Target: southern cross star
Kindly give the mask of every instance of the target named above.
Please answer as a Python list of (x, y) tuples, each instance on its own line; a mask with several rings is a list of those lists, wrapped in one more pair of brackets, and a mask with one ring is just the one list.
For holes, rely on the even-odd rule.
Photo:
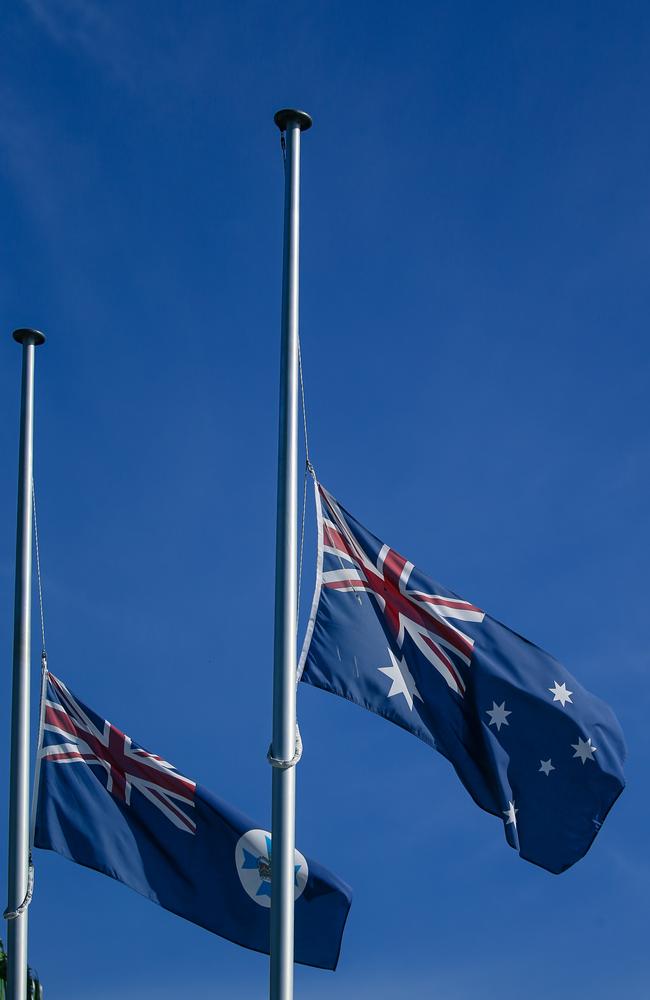
[(573, 704), (571, 697), (572, 691), (567, 690), (565, 682), (560, 685), (556, 680), (554, 683), (554, 687), (548, 689), (553, 695), (553, 701), (559, 701), (564, 708), (566, 703), (567, 702)]
[(488, 726), (496, 725), (498, 732), (502, 725), (509, 725), (507, 718), (511, 714), (511, 711), (505, 709), (505, 701), (498, 706), (493, 700), (493, 705), (491, 710), (486, 710), (486, 712), (491, 718)]
[(589, 738), (584, 742), (579, 736), (577, 744), (573, 744), (571, 745), (575, 752), (573, 756), (580, 759), (583, 765), (585, 764), (587, 760), (594, 760), (593, 754), (596, 752), (597, 748), (591, 744), (591, 738)]
[(509, 809), (502, 811), (508, 818), (505, 825), (513, 824), (511, 825), (517, 826), (516, 814), (519, 810), (515, 806), (513, 801), (509, 801)]
[(401, 693), (405, 698), (410, 710), (412, 711), (415, 697), (422, 701), (423, 700), (417, 689), (415, 681), (409, 670), (404, 657), (399, 662), (389, 647), (388, 651), (393, 665), (389, 667), (382, 667), (376, 668), (381, 672), (387, 675), (391, 679), (392, 685), (387, 695), (388, 699)]
[(548, 776), (550, 772), (556, 769), (552, 764), (550, 757), (547, 761), (540, 760), (540, 767), (538, 770)]

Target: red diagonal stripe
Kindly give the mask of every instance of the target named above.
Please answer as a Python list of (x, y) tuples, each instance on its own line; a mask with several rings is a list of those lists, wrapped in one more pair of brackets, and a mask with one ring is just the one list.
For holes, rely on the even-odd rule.
[(366, 584), (365, 580), (360, 578), (358, 579), (349, 579), (337, 581), (325, 582), (325, 587), (332, 589), (336, 589), (343, 590), (347, 589), (351, 590), (372, 592), (371, 588)]
[(155, 789), (150, 789), (151, 793), (163, 803), (167, 809), (171, 811), (186, 825), (188, 829), (192, 831), (196, 829), (196, 824), (179, 809), (174, 803), (170, 801)]
[(73, 736), (78, 736), (79, 733), (75, 724), (71, 718), (62, 707), (58, 706), (46, 705), (45, 714), (45, 724), (54, 726), (63, 730)]
[(420, 600), (424, 601), (433, 605), (450, 608), (450, 609), (468, 611), (482, 613), (481, 609), (465, 601), (441, 597), (436, 595), (430, 595), (420, 592), (414, 593), (413, 596)]
[(383, 570), (385, 578), (389, 580), (397, 588), (399, 588), (400, 580), (402, 573), (407, 562), (407, 560), (394, 550), (390, 549), (383, 560)]
[(434, 652), (438, 658), (442, 661), (454, 679), (461, 693), (465, 691), (465, 686), (459, 675), (456, 671), (450, 658), (446, 656), (441, 647), (437, 644), (427, 635), (421, 633), (421, 637)]
[(343, 537), (339, 531), (326, 523), (323, 524), (323, 532), (324, 544), (341, 552), (349, 556), (350, 553)]

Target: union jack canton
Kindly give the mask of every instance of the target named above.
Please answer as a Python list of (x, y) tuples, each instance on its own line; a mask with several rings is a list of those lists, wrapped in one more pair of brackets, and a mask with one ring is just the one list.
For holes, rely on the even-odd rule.
[[(420, 652), (439, 672), (449, 686), (460, 695), (464, 694), (466, 686), (456, 660), (468, 667), (471, 663), (474, 641), (448, 620), (482, 622), (485, 616), (483, 611), (466, 601), (420, 590), (409, 585), (415, 566), (388, 546), (382, 545), (375, 560), (371, 559), (353, 535), (336, 501), (321, 487), (322, 496), (326, 496), (331, 518), (323, 517), (323, 552), (336, 557), (341, 568), (322, 572), (322, 585), (338, 592), (367, 593), (373, 597), (384, 618), (387, 629), (401, 651), (406, 633)], [(349, 562), (353, 568), (345, 568)]]
[(478, 608), (424, 575), (415, 565), (369, 532), (321, 485), (315, 482), (319, 545), (316, 589), (299, 667), (300, 679), (360, 705), (406, 729), (447, 757), (477, 804), (503, 821), (507, 841), (522, 857), (556, 874), (563, 871), (585, 855), (622, 788), (625, 747), (619, 724), (610, 708), (583, 688), (558, 661)]
[(83, 763), (97, 770), (97, 775), (105, 779), (107, 791), (119, 801), (130, 805), (133, 787), (179, 829), (192, 834), (196, 833), (196, 824), (190, 812), (194, 808), (195, 782), (179, 774), (172, 765), (162, 758), (135, 745), (131, 739), (105, 719), (95, 723), (90, 715), (72, 695), (63, 682), (50, 673), (45, 693), (43, 728), (44, 738), (39, 754), (40, 759), (55, 764)]

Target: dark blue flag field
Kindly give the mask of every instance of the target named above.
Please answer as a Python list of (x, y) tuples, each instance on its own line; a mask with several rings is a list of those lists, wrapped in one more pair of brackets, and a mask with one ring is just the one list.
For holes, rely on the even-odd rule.
[[(260, 952), (269, 953), (272, 851), (270, 834), (181, 774), (170, 763), (143, 749), (77, 699), (60, 680), (48, 673), (45, 679), (38, 755), (34, 846), (52, 850), (77, 863), (112, 877), (176, 914), (238, 944)], [(350, 889), (330, 872), (296, 851), (295, 876), (295, 958), (298, 963), (335, 970), (351, 899)]]
[(585, 855), (623, 786), (624, 739), (616, 718), (608, 706), (584, 689), (556, 659), (479, 609), (423, 575), (414, 565), (371, 534), (320, 485), (315, 484), (320, 536), (317, 586), (299, 669), (302, 681), (341, 696), (384, 717), (412, 733), (446, 757), (477, 804), (503, 821), (507, 841), (522, 857), (553, 873), (561, 873)]

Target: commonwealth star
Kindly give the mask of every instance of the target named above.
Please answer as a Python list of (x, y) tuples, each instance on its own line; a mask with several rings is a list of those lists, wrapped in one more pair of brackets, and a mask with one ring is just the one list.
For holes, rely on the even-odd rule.
[(415, 681), (409, 670), (404, 657), (399, 662), (389, 647), (388, 651), (393, 665), (389, 667), (382, 667), (376, 668), (381, 672), (387, 675), (391, 679), (392, 685), (387, 695), (388, 699), (401, 693), (405, 698), (410, 710), (412, 711), (415, 697), (422, 701), (423, 700), (417, 689)]

